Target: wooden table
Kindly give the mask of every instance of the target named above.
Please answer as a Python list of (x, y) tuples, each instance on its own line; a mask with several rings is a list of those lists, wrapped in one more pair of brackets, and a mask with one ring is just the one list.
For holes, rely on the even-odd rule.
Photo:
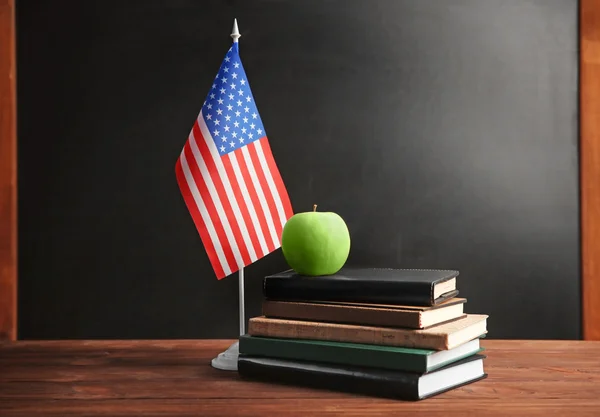
[(391, 416), (396, 414), (438, 416), (546, 416), (551, 415), (600, 416), (600, 342), (568, 341), (505, 341), (484, 339), (488, 357), (484, 365), (489, 378), (420, 402), (405, 402), (273, 384), (243, 381), (236, 372), (215, 370), (210, 365), (210, 360), (233, 342), (228, 340), (194, 341), (26, 341), (0, 345), (0, 416), (67, 416), (72, 415), (139, 416), (143, 415), (188, 416), (308, 416), (312, 415), (377, 416)]

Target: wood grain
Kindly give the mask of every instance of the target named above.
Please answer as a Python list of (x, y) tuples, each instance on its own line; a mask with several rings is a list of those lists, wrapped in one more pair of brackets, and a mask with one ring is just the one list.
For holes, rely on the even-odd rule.
[(496, 416), (597, 415), (600, 405), (600, 341), (504, 341), (483, 339), (486, 350), (485, 370), (490, 376), (486, 379), (420, 402), (413, 403), (353, 395), (337, 392), (241, 380), (236, 372), (220, 371), (210, 367), (210, 360), (233, 342), (180, 340), (168, 341), (24, 341), (0, 345), (0, 416), (66, 416), (73, 415), (102, 416), (158, 415), (247, 416), (280, 415), (299, 416), (313, 415), (386, 416), (401, 412), (408, 415), (447, 416)]
[(581, 0), (580, 5), (580, 141), (581, 197), (582, 281), (582, 307), (583, 337), (587, 340), (600, 340), (600, 0)]
[(0, 340), (15, 340), (17, 335), (17, 236), (16, 151), (16, 106), (15, 83), (15, 39), (14, 0), (0, 0)]

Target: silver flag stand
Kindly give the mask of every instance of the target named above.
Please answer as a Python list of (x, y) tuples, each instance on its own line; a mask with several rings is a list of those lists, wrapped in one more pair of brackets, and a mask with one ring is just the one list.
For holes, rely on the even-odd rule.
[[(213, 359), (211, 363), (214, 368), (225, 370), (237, 370), (237, 363), (239, 352), (239, 342), (235, 342), (226, 350)], [(239, 317), (240, 335), (245, 334), (245, 317), (244, 310), (245, 312), (244, 299), (244, 270), (242, 267), (239, 271)]]

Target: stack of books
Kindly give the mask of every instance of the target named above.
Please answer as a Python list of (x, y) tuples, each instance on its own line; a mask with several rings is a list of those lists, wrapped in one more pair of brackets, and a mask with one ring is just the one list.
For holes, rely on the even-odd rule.
[(334, 275), (315, 277), (302, 276), (291, 270), (265, 277), (263, 285), (263, 316), (250, 318), (247, 334), (240, 336), (239, 345), (238, 371), (243, 378), (322, 388), (408, 400), (420, 400), (485, 378), (483, 348), (479, 343), (487, 332), (487, 314), (464, 314), (466, 299), (458, 297), (457, 283), (458, 271), (446, 270), (356, 268), (345, 267)]

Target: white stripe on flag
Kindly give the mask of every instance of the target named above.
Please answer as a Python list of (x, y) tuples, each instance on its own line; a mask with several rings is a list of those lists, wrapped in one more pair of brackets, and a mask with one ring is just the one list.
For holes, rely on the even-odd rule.
[(258, 239), (263, 253), (263, 256), (269, 253), (268, 247), (266, 243), (265, 236), (262, 229), (249, 193), (243, 176), (240, 169), (235, 152), (229, 152), (228, 156), (235, 174), (236, 179), (242, 193), (244, 199), (247, 203), (248, 210)]
[(245, 161), (251, 178), (255, 188), (263, 211), (266, 219), (270, 234), (272, 240), (275, 248), (279, 248), (280, 244), (269, 208), (269, 207), (262, 189), (260, 182), (258, 178), (250, 155), (247, 146), (239, 148), (242, 152)]
[[(198, 123), (203, 136), (214, 162), (218, 172), (218, 175), (221, 179), (228, 199), (231, 205), (235, 219), (238, 224), (250, 258), (252, 262), (256, 261), (258, 258), (255, 252), (248, 230), (234, 194), (226, 171), (217, 148), (205, 122), (201, 111), (198, 119)], [(240, 268), (244, 267), (244, 262), (240, 259), (237, 264)]]
[(205, 182), (211, 198), (215, 206), (220, 221), (223, 228), (237, 264), (243, 266), (243, 261), (233, 233), (220, 200), (212, 178), (204, 161), (197, 145), (195, 136), (192, 130), (189, 137), (189, 144), (195, 159), (196, 164)]
[(260, 163), (262, 166), (267, 182), (278, 212), (280, 221), (283, 227), (287, 221), (281, 198), (274, 182), (272, 175), (265, 157), (263, 151), (261, 141), (255, 141), (254, 143)]
[(181, 166), (189, 188), (201, 216), (206, 226), (207, 230), (216, 252), (217, 256), (225, 275), (231, 274), (231, 270), (229, 266), (225, 255), (213, 224), (196, 184), (186, 159), (184, 151), (182, 151), (180, 156)]

